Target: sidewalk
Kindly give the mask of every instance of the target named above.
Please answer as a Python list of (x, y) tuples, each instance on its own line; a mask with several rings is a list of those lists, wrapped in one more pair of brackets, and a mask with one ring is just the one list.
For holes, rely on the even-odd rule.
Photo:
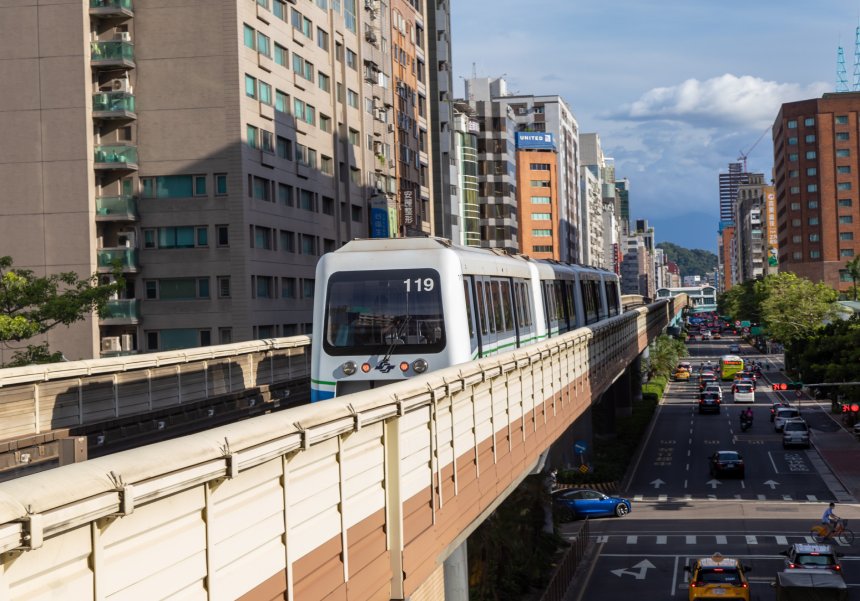
[(848, 502), (857, 503), (860, 499), (860, 441), (856, 440), (853, 434), (842, 427), (841, 421), (826, 410), (828, 408), (821, 408), (825, 413), (839, 428), (834, 431), (823, 431), (812, 429), (812, 445), (845, 489), (847, 496), (841, 499), (838, 488), (834, 491), (839, 502)]

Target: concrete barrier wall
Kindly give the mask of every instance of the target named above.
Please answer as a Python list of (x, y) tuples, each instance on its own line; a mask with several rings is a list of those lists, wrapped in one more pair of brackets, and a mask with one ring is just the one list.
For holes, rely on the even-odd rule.
[(460, 365), (382, 388), (283, 411), (181, 438), (0, 483), (0, 597), (8, 599), (136, 599), (141, 598), (226, 599), (315, 599), (386, 600), (422, 595), (425, 582), (436, 582), (441, 562), (532, 469), (541, 453), (596, 400), (668, 322), (672, 301), (662, 301), (599, 325), (503, 355)]
[(276, 385), (294, 380), (307, 379), (310, 375), (310, 340), (306, 335), (184, 350), (14, 368), (0, 370), (0, 440), (17, 438), (139, 414), (267, 385)]

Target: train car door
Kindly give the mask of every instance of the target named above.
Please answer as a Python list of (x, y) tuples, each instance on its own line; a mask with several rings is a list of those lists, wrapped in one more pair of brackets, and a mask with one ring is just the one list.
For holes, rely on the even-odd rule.
[(463, 284), (466, 307), (467, 322), (469, 333), (469, 355), (471, 360), (475, 360), (479, 357), (480, 351), (479, 322), (478, 324), (476, 306), (474, 296), (474, 282), (472, 276), (464, 276)]
[(490, 283), (490, 278), (481, 276), (475, 276), (476, 307), (478, 314), (478, 320), (480, 324), (480, 356), (484, 357), (495, 353), (497, 346), (497, 342), (496, 326), (493, 313)]

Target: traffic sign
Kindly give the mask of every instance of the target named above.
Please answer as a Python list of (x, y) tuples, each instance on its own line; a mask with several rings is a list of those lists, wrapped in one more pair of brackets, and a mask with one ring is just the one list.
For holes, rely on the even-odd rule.
[(579, 440), (575, 442), (574, 447), (574, 451), (581, 454), (586, 452), (587, 448), (587, 442), (583, 440)]
[(737, 320), (739, 321), (735, 321), (734, 324), (736, 327), (740, 327), (741, 325), (741, 321)]
[(802, 391), (800, 390), (796, 390), (795, 394), (798, 399), (802, 396)]

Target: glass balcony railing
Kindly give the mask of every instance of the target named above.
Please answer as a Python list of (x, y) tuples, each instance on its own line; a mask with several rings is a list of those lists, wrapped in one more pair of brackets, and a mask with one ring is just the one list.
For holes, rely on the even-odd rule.
[(124, 10), (133, 11), (133, 5), (132, 0), (89, 0), (90, 8), (98, 8)]
[(135, 114), (135, 99), (133, 95), (126, 92), (105, 92), (93, 95), (93, 112), (111, 115), (122, 116), (129, 116)]
[(138, 162), (137, 148), (132, 146), (112, 145), (100, 145), (95, 147), (94, 152), (94, 159), (95, 163), (108, 166), (115, 165), (118, 167), (125, 166), (136, 166)]
[(134, 59), (133, 46), (132, 42), (120, 41), (99, 41), (91, 43), (91, 61), (94, 63), (107, 63), (112, 65), (118, 63), (133, 63)]
[(117, 248), (102, 248), (97, 251), (97, 264), (100, 271), (112, 271), (116, 265), (123, 271), (136, 271), (138, 266), (136, 249), (123, 247)]
[(96, 215), (99, 220), (136, 220), (138, 216), (136, 199), (129, 195), (123, 195), (119, 196), (105, 196), (96, 198)]
[(100, 315), (100, 320), (103, 322), (107, 321), (118, 322), (136, 323), (139, 319), (139, 303), (137, 299), (116, 299), (108, 301), (107, 305)]

